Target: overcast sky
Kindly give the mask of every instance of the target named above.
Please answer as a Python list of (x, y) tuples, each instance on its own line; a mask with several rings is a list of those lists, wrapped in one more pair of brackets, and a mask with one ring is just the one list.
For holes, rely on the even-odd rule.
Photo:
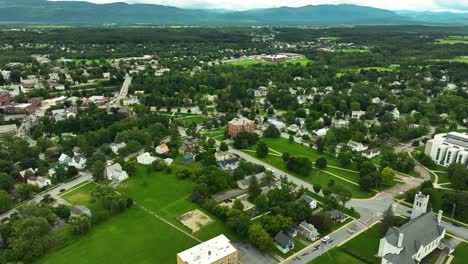
[[(160, 4), (188, 8), (213, 8), (237, 10), (243, 10), (257, 8), (261, 8), (285, 6), (298, 6), (324, 4), (334, 4), (347, 3), (370, 6), (393, 10), (418, 10), (443, 11), (468, 12), (468, 0), (83, 0), (85, 1), (97, 3), (123, 2), (132, 3), (147, 3)], [(78, 1), (76, 0), (67, 0), (70, 1)]]

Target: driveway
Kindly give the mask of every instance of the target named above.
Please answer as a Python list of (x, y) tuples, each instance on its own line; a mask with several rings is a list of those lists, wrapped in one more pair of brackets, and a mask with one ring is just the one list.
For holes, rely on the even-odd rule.
[(259, 250), (255, 247), (249, 244), (240, 242), (235, 242), (237, 243), (233, 243), (234, 247), (238, 250), (240, 262), (243, 264), (274, 264), (279, 262), (273, 258), (269, 255)]

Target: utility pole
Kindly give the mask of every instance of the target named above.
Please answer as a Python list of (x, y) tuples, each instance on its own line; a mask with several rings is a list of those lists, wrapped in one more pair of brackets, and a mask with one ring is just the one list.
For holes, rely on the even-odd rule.
[(454, 212), (456, 207), (456, 203), (453, 203), (453, 208), (451, 217), (453, 221)]

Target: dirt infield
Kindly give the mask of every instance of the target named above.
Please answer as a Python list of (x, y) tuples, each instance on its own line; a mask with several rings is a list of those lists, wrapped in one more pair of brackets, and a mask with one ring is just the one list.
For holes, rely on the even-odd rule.
[(192, 232), (197, 232), (200, 228), (213, 222), (211, 218), (207, 215), (197, 209), (195, 209), (184, 214), (179, 217), (179, 221), (180, 221), (186, 226), (192, 230)]

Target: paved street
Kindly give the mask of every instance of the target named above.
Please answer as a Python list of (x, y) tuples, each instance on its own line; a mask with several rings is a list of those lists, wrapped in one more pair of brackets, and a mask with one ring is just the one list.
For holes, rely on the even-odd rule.
[[(59, 191), (63, 189), (67, 190), (72, 188), (84, 182), (92, 179), (92, 177), (91, 173), (87, 172), (81, 172), (79, 177), (71, 181), (64, 183), (59, 184), (54, 187), (53, 188), (46, 191), (35, 196), (31, 199), (28, 201), (31, 201), (40, 202), (44, 196), (44, 195), (48, 194), (52, 196), (53, 197), (57, 197), (61, 192)], [(2, 219), (6, 217), (8, 217), (14, 212), (14, 208), (0, 215), (0, 219)]]

